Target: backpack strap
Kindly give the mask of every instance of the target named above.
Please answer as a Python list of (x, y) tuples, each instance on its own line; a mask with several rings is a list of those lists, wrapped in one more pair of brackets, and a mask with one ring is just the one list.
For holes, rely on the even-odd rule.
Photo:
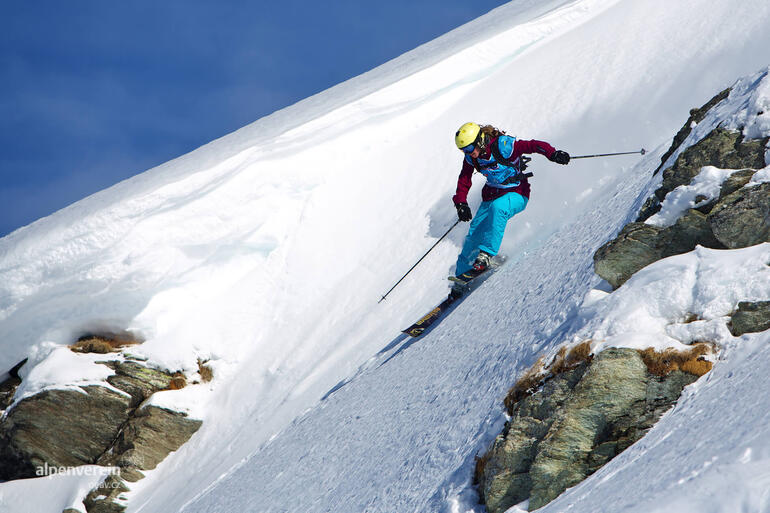
[[(523, 173), (531, 159), (532, 158), (523, 155), (516, 160), (511, 160), (503, 156), (499, 148), (499, 137), (490, 146), (490, 151), (496, 162), (504, 165), (508, 167), (512, 167), (518, 171), (502, 183), (502, 185), (508, 185), (533, 176), (533, 173)], [(484, 166), (488, 168), (492, 166)], [(474, 164), (478, 164), (476, 161)]]
[(503, 156), (499, 148), (499, 137), (490, 146), (490, 150), (496, 161), (508, 167), (513, 167), (518, 169), (518, 163), (507, 158)]

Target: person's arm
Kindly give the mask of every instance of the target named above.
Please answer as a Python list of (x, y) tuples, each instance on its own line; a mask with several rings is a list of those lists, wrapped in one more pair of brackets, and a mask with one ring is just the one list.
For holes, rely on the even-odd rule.
[(539, 153), (550, 159), (551, 155), (556, 151), (554, 147), (545, 141), (535, 140), (521, 140), (517, 139), (514, 144), (514, 150), (511, 159), (512, 160), (524, 154)]
[(463, 165), (458, 180), (456, 192), (452, 199), (457, 210), (459, 220), (465, 222), (470, 221), (472, 218), (471, 210), (467, 203), (467, 195), (472, 185), (472, 177), (474, 169), (465, 157), (463, 160)]
[(472, 177), (474, 169), (472, 165), (464, 157), (463, 164), (457, 183), (456, 193), (452, 198), (455, 205), (462, 203), (467, 203), (467, 196), (472, 184)]
[(557, 163), (565, 165), (569, 163), (570, 157), (566, 151), (557, 150), (547, 142), (538, 140), (515, 140), (514, 149), (511, 159), (515, 159), (523, 154), (539, 153), (545, 156), (550, 160)]

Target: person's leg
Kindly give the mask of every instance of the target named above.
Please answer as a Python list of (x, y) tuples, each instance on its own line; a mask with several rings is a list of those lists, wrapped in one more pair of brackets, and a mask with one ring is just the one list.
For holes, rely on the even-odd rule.
[(462, 250), (458, 257), (456, 266), (455, 275), (458, 276), (469, 270), (472, 266), (478, 252), (479, 241), (477, 239), (477, 233), (483, 232), (488, 229), (486, 225), (490, 222), (488, 214), (491, 202), (482, 202), (471, 222), (469, 230), (464, 242)]
[(499, 251), (504, 235), (507, 223), (511, 218), (525, 209), (528, 199), (517, 193), (511, 192), (491, 202), (488, 216), (489, 222), (487, 228), (479, 238), (478, 249), (494, 257)]
[(474, 261), (479, 251), (483, 251), (493, 256), (498, 253), (508, 220), (525, 208), (528, 200), (519, 194), (512, 192), (494, 200), (482, 203), (472, 222), (461, 252), (458, 258), (455, 273), (458, 276), (471, 269)]

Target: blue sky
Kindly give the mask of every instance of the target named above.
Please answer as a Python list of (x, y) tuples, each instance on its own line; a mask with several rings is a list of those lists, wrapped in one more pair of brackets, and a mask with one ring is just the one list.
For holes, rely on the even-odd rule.
[(0, 236), (126, 178), (185, 153), (286, 106), (364, 72), (505, 3), (500, 0), (393, 0), (385, 2), (287, 0), (281, 2), (170, 0), (80, 0), (70, 1), (5, 2), (0, 20)]

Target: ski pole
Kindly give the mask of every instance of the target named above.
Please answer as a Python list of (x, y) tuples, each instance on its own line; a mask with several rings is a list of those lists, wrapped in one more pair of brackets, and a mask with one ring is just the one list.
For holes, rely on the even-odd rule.
[(378, 302), (378, 304), (382, 302), (403, 280), (443, 239), (451, 232), (454, 227), (458, 225), (460, 221), (458, 219), (441, 237), (409, 270), (405, 275), (401, 277), (398, 281)]
[(614, 153), (596, 154), (592, 155), (572, 156), (570, 157), (571, 161), (572, 159), (593, 158), (598, 157), (613, 156), (622, 155), (639, 154), (643, 155), (648, 152), (643, 148), (639, 151), (627, 152)]

